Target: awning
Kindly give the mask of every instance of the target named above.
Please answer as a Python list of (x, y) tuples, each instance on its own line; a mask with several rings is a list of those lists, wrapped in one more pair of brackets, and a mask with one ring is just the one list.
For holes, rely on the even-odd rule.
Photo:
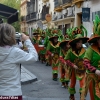
[[(0, 16), (1, 16), (7, 19), (7, 22), (10, 24), (14, 22), (18, 21), (18, 12), (17, 9), (12, 8), (2, 4), (0, 4)], [(1, 18), (1, 17), (0, 18)]]

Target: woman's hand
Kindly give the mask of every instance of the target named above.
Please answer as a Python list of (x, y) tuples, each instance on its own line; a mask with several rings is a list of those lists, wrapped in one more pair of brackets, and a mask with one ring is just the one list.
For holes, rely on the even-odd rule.
[(75, 65), (74, 64), (73, 68), (77, 69), (79, 68)]
[(21, 41), (25, 41), (30, 38), (28, 37), (30, 36), (28, 36), (23, 33), (20, 35), (22, 35), (21, 39), (23, 40)]
[(96, 74), (99, 76), (100, 76), (100, 70), (96, 70), (95, 73)]

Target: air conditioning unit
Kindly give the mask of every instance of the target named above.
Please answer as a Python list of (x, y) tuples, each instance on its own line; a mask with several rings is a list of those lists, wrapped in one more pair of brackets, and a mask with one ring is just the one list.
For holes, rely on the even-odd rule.
[(46, 7), (50, 7), (50, 3), (48, 1), (46, 4)]
[(63, 15), (67, 13), (67, 9), (63, 9), (62, 12)]
[(58, 16), (57, 20), (58, 19), (61, 19), (62, 17), (62, 13), (58, 13), (57, 17)]
[(71, 7), (66, 9), (68, 10), (67, 16), (72, 16), (73, 14), (73, 8)]
[(69, 10), (66, 9), (62, 10), (62, 18), (65, 18), (66, 14), (67, 16), (68, 11)]
[(72, 13), (73, 11), (73, 15), (75, 15), (75, 7), (73, 5), (72, 9), (73, 9)]

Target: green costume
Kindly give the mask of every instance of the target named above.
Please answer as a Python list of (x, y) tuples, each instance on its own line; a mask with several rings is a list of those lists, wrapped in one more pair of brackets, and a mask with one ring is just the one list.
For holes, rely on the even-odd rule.
[(32, 39), (34, 44), (37, 44), (42, 45), (42, 40), (40, 36), (34, 36)]
[(41, 40), (42, 40), (41, 36), (42, 32), (43, 31), (39, 28), (35, 29), (33, 31), (33, 36), (32, 41), (33, 39), (34, 44), (42, 44)]
[[(58, 40), (59, 41), (60, 40), (61, 32), (61, 30), (56, 29), (52, 29), (51, 33), (50, 31), (48, 35), (50, 38), (49, 39), (49, 43), (47, 47), (47, 54), (50, 55), (50, 56), (52, 60), (52, 68), (53, 80), (55, 80), (56, 82), (58, 75), (58, 68), (59, 62), (58, 61), (60, 49)], [(58, 38), (55, 44), (54, 39), (54, 38)]]
[[(71, 71), (70, 72), (71, 76), (71, 80), (69, 90), (70, 96), (70, 100), (74, 100), (74, 98), (75, 100), (74, 95), (76, 92), (75, 90), (76, 80), (79, 80), (80, 86), (80, 91), (79, 89), (80, 94), (80, 98), (82, 98), (79, 100), (83, 100), (84, 96), (83, 96), (85, 85), (84, 87), (85, 81), (85, 70), (86, 72), (83, 62), (83, 58), (85, 54), (85, 49), (82, 47), (81, 46), (78, 50), (76, 47), (76, 43), (77, 43), (81, 40), (82, 40), (82, 44), (86, 43), (88, 39), (86, 36), (87, 36), (87, 30), (82, 26), (80, 26), (80, 28), (75, 27), (74, 29), (73, 27), (71, 34), (68, 35), (70, 36), (72, 40), (68, 42), (70, 43), (68, 44), (70, 44), (72, 48), (68, 50), (67, 54), (64, 59), (65, 59), (67, 65), (71, 67)], [(78, 68), (79, 69), (75, 69), (74, 66), (75, 64)]]
[(87, 78), (86, 82), (85, 86), (86, 86), (85, 90), (86, 96), (87, 94), (88, 88), (90, 93), (90, 98), (94, 100), (100, 100), (100, 76), (95, 74), (96, 70), (99, 70), (100, 72), (100, 53), (98, 44), (97, 40), (100, 39), (100, 18), (97, 16), (96, 16), (94, 21), (94, 25), (93, 30), (94, 28), (93, 32), (93, 36), (88, 40), (89, 43), (93, 43), (92, 44), (87, 50), (84, 57), (84, 65), (85, 65), (87, 69), (87, 73), (86, 80)]
[(60, 45), (60, 53), (59, 62), (60, 76), (60, 80), (62, 83), (62, 87), (68, 88), (69, 78), (69, 67), (67, 67), (63, 64), (66, 53), (67, 54), (69, 47), (66, 47), (66, 44), (68, 46), (69, 39), (67, 35), (65, 35), (64, 37), (63, 35), (63, 39), (62, 37), (59, 47)]
[(50, 53), (53, 54), (54, 54), (52, 58), (52, 67), (53, 71), (52, 72), (53, 74), (57, 73), (58, 75), (58, 67), (59, 63), (57, 59), (59, 58), (59, 53), (60, 49), (59, 46), (59, 42), (54, 46), (51, 41), (50, 41), (47, 47), (47, 52), (48, 50), (50, 55)]

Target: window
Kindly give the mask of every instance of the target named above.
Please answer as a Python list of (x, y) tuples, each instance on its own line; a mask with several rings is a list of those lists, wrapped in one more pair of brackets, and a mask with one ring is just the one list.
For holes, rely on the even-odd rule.
[(59, 24), (58, 29), (62, 30), (62, 25), (60, 25)]

